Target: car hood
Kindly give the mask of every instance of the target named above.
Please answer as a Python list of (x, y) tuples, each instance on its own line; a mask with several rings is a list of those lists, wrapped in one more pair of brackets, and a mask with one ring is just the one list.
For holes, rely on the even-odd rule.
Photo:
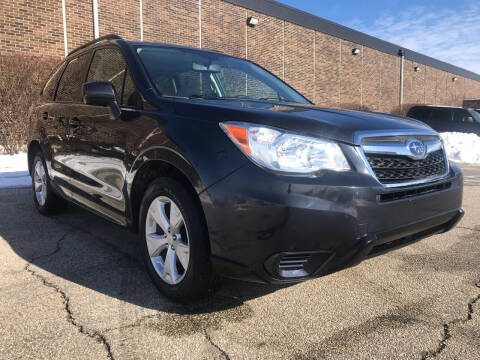
[[(358, 144), (360, 136), (373, 132), (388, 134), (416, 133), (421, 134), (437, 134), (427, 125), (414, 119), (393, 115), (366, 111), (344, 110), (323, 108), (312, 105), (277, 103), (259, 101), (201, 100), (192, 102), (203, 107), (214, 108), (218, 111), (223, 109), (221, 121), (239, 121), (250, 122), (279, 128), (300, 134), (323, 137), (352, 144)], [(197, 114), (204, 112), (197, 108)]]

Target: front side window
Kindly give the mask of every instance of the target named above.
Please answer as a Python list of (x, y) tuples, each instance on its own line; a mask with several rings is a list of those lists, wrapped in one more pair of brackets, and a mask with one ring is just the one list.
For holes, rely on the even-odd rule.
[(212, 99), (235, 99), (270, 100), (295, 103), (309, 104), (308, 100), (282, 81), (262, 68), (250, 62), (240, 59), (217, 53), (206, 52), (192, 49), (182, 49), (152, 46), (137, 46), (137, 52), (158, 92), (163, 96)]
[(124, 87), (122, 97), (122, 102), (121, 100), (122, 105), (129, 107), (138, 108), (142, 108), (142, 98), (138, 90), (137, 90), (129, 70), (128, 71), (128, 67), (126, 70)]
[(472, 115), (467, 111), (462, 109), (456, 109), (458, 110), (454, 110), (454, 122), (459, 123), (474, 123)]
[(124, 78), (126, 65), (122, 55), (119, 50), (112, 48), (104, 48), (96, 51), (89, 70), (87, 78), (87, 82), (96, 81), (107, 81), (111, 82), (117, 95), (118, 102), (121, 103), (120, 99), (122, 92)]
[(87, 76), (87, 82), (96, 81), (107, 81), (111, 82), (117, 96), (117, 100), (119, 104), (130, 107), (140, 108), (142, 104), (141, 96), (137, 90), (127, 66), (125, 59), (119, 50), (115, 48), (104, 48), (96, 51)]
[(475, 123), (480, 123), (480, 112), (479, 112), (475, 110), (471, 110), (467, 111), (469, 112), (469, 117), (470, 115), (473, 119)]
[(88, 62), (90, 58), (90, 53), (86, 53), (70, 61), (67, 66), (63, 74), (59, 84), (56, 96), (56, 100), (60, 101), (73, 102), (81, 102), (82, 96), (82, 89), (85, 77), (85, 70)]

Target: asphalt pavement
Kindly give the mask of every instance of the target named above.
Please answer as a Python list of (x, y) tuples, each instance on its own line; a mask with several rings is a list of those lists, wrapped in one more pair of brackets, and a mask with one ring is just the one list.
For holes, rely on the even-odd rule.
[(480, 359), (480, 167), (465, 167), (464, 219), (453, 231), (420, 241), (412, 245), (366, 261), (355, 267), (324, 277), (289, 286), (260, 285), (230, 280), (222, 281), (213, 295), (200, 302), (186, 306), (170, 302), (155, 289), (139, 261), (135, 235), (72, 205), (65, 214), (49, 217), (39, 215), (34, 208), (30, 189), (0, 189), (0, 359), (333, 359)]

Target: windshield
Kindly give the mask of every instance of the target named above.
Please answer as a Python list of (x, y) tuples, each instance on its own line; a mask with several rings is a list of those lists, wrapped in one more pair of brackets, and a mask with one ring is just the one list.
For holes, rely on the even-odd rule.
[(136, 50), (157, 90), (162, 96), (209, 99), (245, 99), (310, 104), (308, 100), (269, 72), (250, 62), (221, 54), (207, 52), (190, 49), (183, 49), (153, 46), (139, 46)]

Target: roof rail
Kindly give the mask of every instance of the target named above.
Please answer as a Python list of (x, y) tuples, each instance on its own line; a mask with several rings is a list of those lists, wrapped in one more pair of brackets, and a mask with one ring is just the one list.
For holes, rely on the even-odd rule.
[(74, 53), (91, 45), (101, 41), (104, 40), (113, 40), (117, 39), (121, 40), (123, 38), (115, 34), (109, 34), (97, 38), (86, 43), (76, 48), (69, 52), (68, 56), (69, 56)]

